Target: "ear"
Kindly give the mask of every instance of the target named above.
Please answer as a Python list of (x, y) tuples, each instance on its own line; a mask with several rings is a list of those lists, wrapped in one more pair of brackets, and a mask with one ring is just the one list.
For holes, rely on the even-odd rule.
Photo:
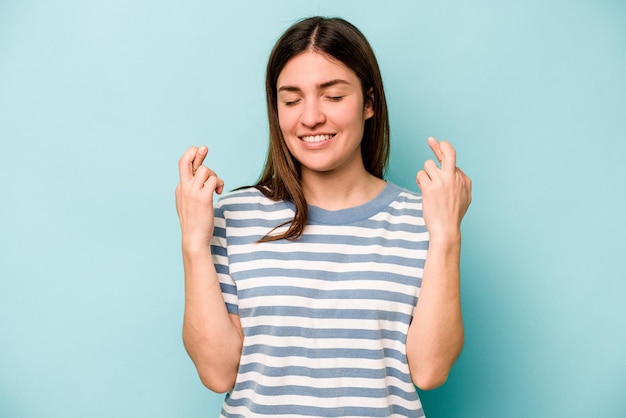
[(366, 93), (365, 97), (364, 118), (366, 120), (374, 116), (374, 103), (373, 88), (370, 87)]

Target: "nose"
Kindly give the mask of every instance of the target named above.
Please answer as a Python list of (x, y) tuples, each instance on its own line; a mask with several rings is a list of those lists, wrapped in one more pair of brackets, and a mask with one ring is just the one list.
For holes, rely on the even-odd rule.
[(301, 116), (301, 123), (308, 128), (312, 128), (324, 123), (325, 121), (325, 115), (322, 108), (320, 103), (316, 100), (310, 100), (304, 103), (303, 112)]

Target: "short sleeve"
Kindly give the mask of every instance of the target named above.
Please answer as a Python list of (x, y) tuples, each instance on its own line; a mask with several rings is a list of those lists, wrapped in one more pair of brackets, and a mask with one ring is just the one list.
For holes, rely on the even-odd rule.
[(238, 307), (238, 300), (236, 284), (230, 275), (229, 270), (229, 263), (227, 241), (227, 235), (226, 220), (219, 202), (214, 209), (214, 230), (211, 242), (211, 249), (213, 261), (216, 270), (223, 296), (228, 312), (232, 314), (239, 314)]

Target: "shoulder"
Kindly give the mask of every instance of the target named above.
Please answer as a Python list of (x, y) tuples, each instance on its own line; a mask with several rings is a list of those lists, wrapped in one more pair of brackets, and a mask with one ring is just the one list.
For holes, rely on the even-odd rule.
[(391, 228), (399, 228), (405, 230), (409, 230), (420, 233), (424, 232), (425, 226), (422, 210), (422, 197), (419, 193), (403, 188), (392, 183), (388, 183), (385, 193), (387, 193), (387, 199), (385, 199), (385, 204), (380, 210), (372, 219), (378, 221), (382, 221)]
[(254, 187), (246, 187), (244, 188), (236, 189), (228, 192), (219, 197), (218, 201), (215, 206), (218, 207), (226, 207), (259, 202), (265, 199), (269, 200), (257, 189)]
[(276, 213), (280, 211), (289, 210), (288, 204), (281, 200), (275, 201), (265, 196), (261, 191), (254, 187), (246, 187), (231, 191), (221, 196), (215, 205), (216, 210), (223, 213), (226, 217), (228, 213), (242, 212), (255, 213), (256, 216), (264, 217), (264, 214)]
[(422, 196), (418, 192), (407, 189), (390, 182), (388, 182), (388, 187), (393, 193), (393, 199), (389, 206), (397, 208), (402, 208), (410, 210), (413, 209), (421, 211), (422, 207)]

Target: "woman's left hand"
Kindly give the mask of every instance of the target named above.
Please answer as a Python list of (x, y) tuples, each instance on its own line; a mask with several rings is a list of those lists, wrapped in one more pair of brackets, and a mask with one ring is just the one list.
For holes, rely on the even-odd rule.
[(422, 193), (422, 212), (431, 239), (441, 239), (460, 238), (460, 224), (471, 202), (471, 191), (472, 185), (471, 180), (460, 168), (456, 167), (456, 151), (449, 142), (445, 141), (438, 142), (434, 137), (429, 137), (427, 142), (441, 165), (441, 168), (432, 160), (427, 160), (424, 165), (424, 169), (417, 173), (416, 182)]

